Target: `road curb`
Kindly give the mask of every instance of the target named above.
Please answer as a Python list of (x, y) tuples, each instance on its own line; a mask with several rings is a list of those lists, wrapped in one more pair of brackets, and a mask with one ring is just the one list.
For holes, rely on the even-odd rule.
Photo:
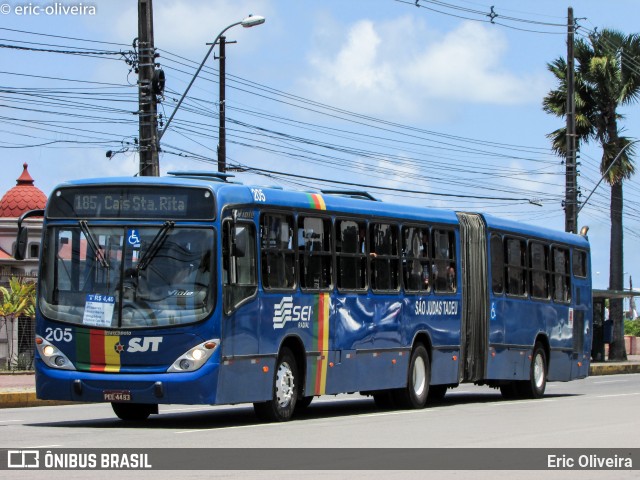
[(14, 392), (0, 392), (0, 409), (7, 408), (37, 407), (40, 406), (47, 406), (70, 405), (78, 402), (74, 402), (51, 400), (41, 400), (36, 397), (35, 391), (18, 391)]
[(592, 376), (610, 375), (623, 374), (629, 374), (640, 373), (640, 364), (636, 363), (631, 364), (618, 364), (612, 365), (602, 364), (590, 365), (590, 370), (589, 375)]

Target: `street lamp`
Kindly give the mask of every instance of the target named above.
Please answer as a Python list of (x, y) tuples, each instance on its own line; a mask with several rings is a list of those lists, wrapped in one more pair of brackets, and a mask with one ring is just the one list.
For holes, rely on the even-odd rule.
[(164, 128), (158, 136), (158, 142), (166, 132), (171, 122), (186, 96), (191, 87), (204, 65), (216, 44), (226, 31), (235, 26), (241, 25), (245, 28), (250, 28), (264, 23), (266, 19), (264, 17), (257, 15), (250, 15), (241, 21), (240, 21), (227, 26), (220, 32), (212, 43), (210, 48), (194, 75), (167, 122)]
[(611, 169), (627, 148), (636, 143), (640, 142), (640, 140), (634, 140), (623, 147), (611, 163), (601, 178), (585, 200), (580, 207), (576, 213), (576, 217), (587, 203), (593, 194), (600, 184), (605, 178)]

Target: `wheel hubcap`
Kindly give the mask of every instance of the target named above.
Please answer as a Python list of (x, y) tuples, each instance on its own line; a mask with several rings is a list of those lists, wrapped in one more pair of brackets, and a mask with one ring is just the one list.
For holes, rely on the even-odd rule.
[(421, 357), (417, 357), (415, 362), (412, 377), (412, 381), (414, 392), (417, 397), (421, 396), (425, 390), (426, 384), (426, 370), (424, 361)]
[(295, 391), (294, 378), (291, 368), (287, 362), (283, 362), (279, 367), (277, 372), (275, 390), (277, 400), (280, 407), (283, 408), (287, 407), (291, 402)]
[(544, 367), (544, 362), (542, 357), (539, 353), (535, 358), (534, 365), (534, 372), (533, 370), (535, 385), (537, 389), (541, 389), (544, 383), (545, 376)]

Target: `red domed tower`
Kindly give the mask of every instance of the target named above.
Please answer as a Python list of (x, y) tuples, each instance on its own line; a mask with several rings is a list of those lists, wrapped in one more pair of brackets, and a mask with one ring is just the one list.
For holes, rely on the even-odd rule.
[(28, 172), (28, 164), (24, 163), (22, 173), (16, 181), (16, 185), (4, 194), (0, 201), (0, 284), (7, 283), (11, 276), (36, 276), (40, 246), (40, 238), (42, 230), (42, 218), (31, 218), (25, 221), (30, 224), (27, 257), (24, 261), (16, 261), (13, 257), (13, 251), (16, 240), (17, 228), (17, 218), (27, 211), (35, 209), (44, 209), (48, 197), (34, 185), (34, 180)]
[(44, 209), (46, 204), (47, 197), (43, 192), (34, 185), (34, 181), (28, 171), (28, 163), (23, 163), (23, 172), (17, 180), (16, 186), (9, 190), (0, 200), (0, 218), (17, 218), (28, 210), (39, 209)]

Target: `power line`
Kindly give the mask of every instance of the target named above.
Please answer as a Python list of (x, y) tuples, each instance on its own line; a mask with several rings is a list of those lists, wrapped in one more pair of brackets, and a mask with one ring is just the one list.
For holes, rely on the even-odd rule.
[(126, 44), (111, 42), (95, 40), (96, 39), (85, 39), (81, 38), (42, 33), (9, 28), (5, 27), (0, 27), (0, 30), (9, 31), (17, 33), (21, 33), (31, 35), (42, 36), (46, 37), (64, 39), (92, 43), (104, 44), (108, 45), (127, 46)]
[[(445, 2), (436, 0), (415, 0), (414, 2), (405, 0), (394, 0), (394, 1), (440, 14), (459, 19), (493, 24), (512, 29), (530, 33), (543, 34), (564, 34), (564, 32), (535, 30), (529, 28), (517, 27), (504, 22), (519, 23), (544, 27), (559, 27), (566, 28), (565, 24), (538, 21), (522, 18), (502, 15), (496, 12), (494, 6), (488, 7), (488, 10), (479, 10), (462, 7)], [(437, 9), (433, 7), (438, 7), (446, 10)]]

